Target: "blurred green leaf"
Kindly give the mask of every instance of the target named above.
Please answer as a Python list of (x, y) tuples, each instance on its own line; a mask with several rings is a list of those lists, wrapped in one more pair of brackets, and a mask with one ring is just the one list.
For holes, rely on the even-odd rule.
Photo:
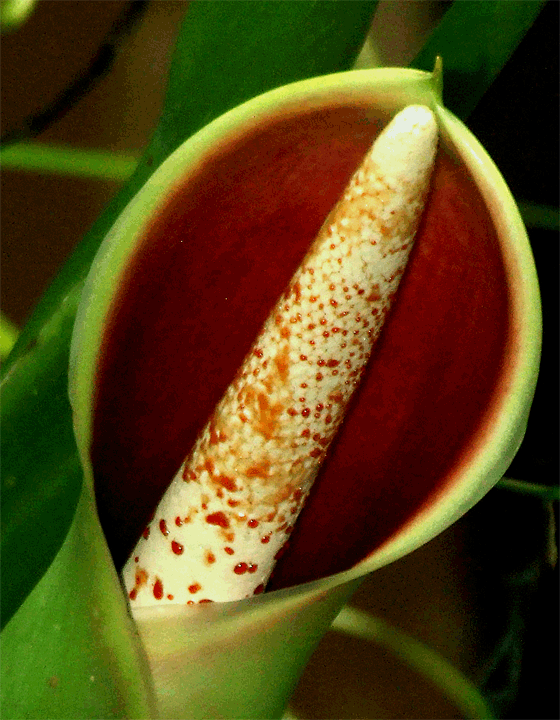
[(4, 170), (11, 170), (54, 174), (121, 182), (128, 180), (135, 170), (138, 159), (130, 155), (125, 155), (95, 150), (86, 150), (78, 149), (68, 146), (58, 146), (35, 142), (19, 142), (0, 149), (0, 164)]
[[(302, 78), (350, 68), (360, 50), (376, 4), (374, 0), (347, 3), (316, 0), (268, 2), (191, 2), (176, 44), (162, 119), (133, 177), (105, 210), (45, 294), (3, 368), (2, 439), (3, 478), (2, 511), (5, 520), (2, 532), (2, 624), (6, 623), (49, 566), (67, 533), (75, 511), (82, 480), (74, 439), (67, 386), (69, 343), (83, 282), (99, 244), (121, 211), (157, 166), (187, 137), (216, 117), (237, 104), (271, 88)], [(52, 522), (45, 522), (52, 511)]]
[(420, 52), (412, 62), (411, 67), (431, 71), (436, 55), (443, 57), (444, 82), (444, 105), (463, 120), (470, 114), (519, 44), (545, 4), (545, 0), (484, 0), (455, 0)]
[(537, 228), (554, 231), (560, 230), (560, 210), (556, 207), (539, 204), (527, 201), (519, 200), (518, 203), (519, 209), (525, 224), (529, 228)]
[(518, 493), (539, 498), (545, 501), (551, 502), (560, 500), (560, 488), (556, 485), (547, 485), (506, 477), (505, 476), (497, 483), (496, 488)]
[(2, 716), (6, 718), (80, 718), (149, 718), (155, 715), (155, 701), (149, 672), (114, 568), (96, 516), (92, 494), (87, 491), (82, 494), (73, 523), (62, 548), (39, 583), (33, 590), (2, 633)]
[(4, 360), (9, 354), (16, 342), (19, 332), (18, 328), (2, 314), (0, 314), (0, 359)]
[(0, 28), (3, 33), (17, 30), (26, 20), (33, 10), (36, 0), (1, 0), (0, 5)]

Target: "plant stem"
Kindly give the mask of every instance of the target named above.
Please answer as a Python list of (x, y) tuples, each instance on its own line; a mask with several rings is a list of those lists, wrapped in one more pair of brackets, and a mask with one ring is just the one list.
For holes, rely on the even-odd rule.
[(519, 201), (518, 206), (524, 222), (528, 227), (552, 230), (560, 230), (560, 210), (556, 207), (524, 201)]
[(494, 716), (488, 704), (474, 685), (443, 657), (432, 649), (382, 620), (350, 606), (345, 606), (333, 622), (331, 629), (359, 638), (375, 642), (389, 650), (411, 668), (433, 683), (439, 690), (455, 704), (465, 718), (491, 720)]
[(506, 477), (503, 477), (495, 487), (537, 497), (549, 501), (560, 500), (560, 490), (558, 486), (548, 486)]
[(41, 172), (110, 181), (123, 182), (129, 179), (137, 165), (137, 159), (131, 155), (121, 155), (95, 150), (83, 150), (65, 146), (56, 146), (30, 142), (21, 142), (0, 150), (0, 162), (4, 170), (12, 170), (34, 172)]

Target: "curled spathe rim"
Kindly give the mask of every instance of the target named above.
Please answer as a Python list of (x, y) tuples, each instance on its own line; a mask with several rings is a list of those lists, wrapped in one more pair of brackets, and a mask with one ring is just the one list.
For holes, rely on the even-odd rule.
[[(243, 134), (246, 128), (280, 115), (288, 116), (334, 104), (354, 104), (372, 108), (381, 115), (389, 115), (412, 103), (428, 104), (437, 114), (441, 132), (441, 142), (452, 149), (468, 168), (485, 202), (500, 243), (509, 296), (510, 331), (503, 361), (504, 368), (483, 421), (473, 436), (471, 447), (433, 500), (414, 514), (391, 538), (349, 570), (318, 580), (236, 602), (204, 606), (205, 617), (232, 619), (250, 609), (253, 623), (258, 606), (266, 613), (273, 601), (279, 609), (308, 603), (334, 587), (350, 581), (408, 554), (448, 527), (478, 501), (503, 475), (523, 439), (538, 372), (541, 341), (541, 315), (538, 282), (527, 235), (514, 199), (495, 164), (466, 126), (440, 104), (440, 74), (397, 68), (342, 72), (294, 83), (263, 94), (218, 117), (177, 148), (153, 174), (127, 206), (102, 243), (87, 278), (76, 318), (70, 353), (70, 392), (76, 436), (87, 484), (92, 485), (93, 475), (89, 454), (92, 435), (91, 417), (97, 365), (104, 323), (131, 253), (161, 206), (184, 179), (186, 171), (196, 170), (223, 143)], [(188, 624), (199, 622), (202, 616), (190, 607), (169, 606), (136, 608), (133, 616), (141, 623), (180, 617)]]

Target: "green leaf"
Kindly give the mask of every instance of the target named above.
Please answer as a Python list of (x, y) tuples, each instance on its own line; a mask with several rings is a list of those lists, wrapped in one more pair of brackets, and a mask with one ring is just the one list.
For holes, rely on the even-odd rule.
[(509, 0), (505, 2), (501, 0), (455, 0), (420, 52), (410, 65), (418, 69), (431, 70), (437, 55), (442, 56), (445, 80), (443, 98), (445, 106), (463, 120), (470, 114), (519, 44), (545, 4), (544, 0)]
[(19, 332), (18, 328), (6, 317), (0, 313), (0, 359), (3, 360), (8, 356), (16, 342)]
[[(377, 3), (372, 1), (344, 2), (285, 0), (281, 3), (237, 0), (233, 3), (223, 2), (192, 2), (189, 11), (190, 19), (189, 42), (179, 42), (176, 48), (175, 61), (170, 73), (167, 100), (158, 132), (167, 144), (167, 154), (187, 137), (225, 111), (267, 90), (301, 79), (351, 68), (365, 39)], [(185, 94), (185, 87), (196, 91)]]
[(2, 513), (5, 519), (2, 534), (2, 624), (6, 623), (45, 572), (64, 541), (74, 515), (82, 481), (72, 429), (71, 411), (67, 395), (67, 369), (70, 337), (83, 282), (99, 244), (124, 207), (163, 159), (196, 130), (231, 107), (272, 87), (310, 76), (349, 68), (360, 50), (376, 4), (373, 0), (349, 3), (321, 0), (274, 3), (228, 2), (191, 3), (176, 45), (162, 119), (133, 177), (104, 211), (46, 293), (20, 337), (3, 370), (2, 439), (3, 478)]
[(61, 299), (59, 307), (54, 306), (49, 321), (27, 340), (27, 346), (15, 362), (7, 361), (2, 386), (2, 554), (3, 562), (2, 585), (2, 627), (48, 567), (62, 543), (74, 514), (80, 490), (82, 474), (75, 447), (67, 389), (68, 350), (63, 343), (72, 331), (73, 318), (68, 309), (76, 306), (78, 292)]
[(13, 718), (146, 718), (155, 716), (155, 703), (149, 673), (128, 613), (124, 597), (95, 513), (95, 503), (90, 491), (85, 491), (82, 495), (73, 523), (62, 548), (40, 582), (29, 595), (15, 617), (2, 632), (2, 694), (3, 716)]
[(0, 5), (0, 29), (3, 33), (17, 30), (25, 21), (33, 10), (36, 0), (1, 0)]

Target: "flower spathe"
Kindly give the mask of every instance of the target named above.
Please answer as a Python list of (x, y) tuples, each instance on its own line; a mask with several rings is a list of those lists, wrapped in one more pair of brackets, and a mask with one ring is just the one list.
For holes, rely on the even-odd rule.
[[(320, 111), (344, 102), (347, 106), (367, 108), (378, 114), (394, 113), (406, 104), (421, 103), (432, 106), (442, 130), (442, 145), (466, 171), (486, 204), (488, 221), (495, 230), (501, 261), (501, 279), (509, 289), (508, 314), (502, 350), (501, 374), (494, 378), (481, 423), (468, 429), (468, 449), (439, 484), (433, 500), (417, 508), (385, 542), (340, 573), (303, 585), (224, 605), (213, 603), (195, 608), (175, 606), (137, 609), (135, 621), (148, 657), (156, 689), (161, 717), (202, 717), (210, 713), (218, 715), (227, 691), (233, 711), (247, 717), (279, 714), (288, 689), (295, 682), (308, 654), (360, 577), (371, 570), (406, 554), (445, 528), (477, 500), (498, 480), (514, 453), (524, 429), (538, 365), (538, 298), (534, 270), (517, 210), (499, 173), (468, 130), (439, 105), (430, 74), (401, 70), (381, 70), (341, 74), (304, 82), (268, 93), (221, 117), (188, 141), (162, 165), (121, 216), (92, 269), (78, 319), (72, 354), (72, 393), (78, 440), (90, 479), (92, 471), (90, 455), (95, 372), (106, 325), (119, 282), (150, 222), (190, 173), (214, 156), (216, 147), (227, 150), (229, 139), (236, 139), (262, 123), (297, 116), (298, 109)], [(265, 665), (273, 665), (281, 654), (283, 673), (275, 690), (263, 698), (258, 686), (239, 679), (232, 658), (238, 653), (257, 678)], [(297, 626), (305, 652), (296, 658), (290, 656), (280, 638), (287, 628)], [(215, 682), (211, 689), (201, 680), (211, 672)], [(436, 177), (435, 194), (441, 189)]]

